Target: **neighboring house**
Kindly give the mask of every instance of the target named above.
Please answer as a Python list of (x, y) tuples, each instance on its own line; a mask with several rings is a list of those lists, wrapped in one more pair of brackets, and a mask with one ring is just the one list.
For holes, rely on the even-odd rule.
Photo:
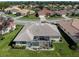
[(52, 41), (54, 43), (58, 43), (60, 41), (60, 37), (61, 37), (59, 32), (56, 26), (54, 25), (53, 25), (46, 23), (42, 23), (38, 22), (38, 23), (31, 24), (31, 25), (27, 27), (27, 25), (25, 25), (23, 29), (21, 31), (13, 41), (14, 45), (13, 43), (14, 48), (16, 46), (25, 46), (27, 50), (28, 49), (35, 50), (35, 49), (38, 50), (45, 50), (46, 49), (47, 50), (53, 48), (52, 45)]
[(0, 15), (6, 14), (4, 12), (0, 11)]
[(74, 11), (76, 13), (74, 14), (79, 14), (79, 9), (78, 9)]
[(38, 14), (41, 21), (46, 21), (46, 18), (45, 18), (47, 15), (54, 14), (54, 12), (50, 10), (46, 9), (48, 8), (43, 8), (42, 10), (38, 11)]
[(42, 10), (38, 11), (39, 16), (42, 15), (46, 15), (44, 16), (51, 14), (55, 13), (54, 12), (50, 10), (46, 9), (48, 8), (43, 8)]
[[(38, 13), (40, 20), (45, 21), (46, 20), (45, 17), (51, 15), (57, 14), (63, 16), (61, 15), (66, 15), (68, 11), (66, 10), (61, 10), (55, 11), (49, 10), (46, 8), (41, 9), (43, 10), (38, 11)], [(42, 19), (41, 20), (41, 18), (42, 18)]]
[(60, 8), (61, 6), (64, 10), (65, 6), (66, 5), (60, 5)]
[(31, 14), (29, 15), (35, 14), (35, 11), (27, 9), (23, 9), (18, 12), (21, 13), (22, 16), (27, 16), (25, 15)]
[(7, 13), (12, 12), (10, 13), (15, 14), (20, 11), (20, 7), (19, 9), (18, 6), (11, 6), (13, 7), (9, 7), (5, 9), (6, 14)]
[(24, 16), (28, 15), (29, 11), (29, 9), (22, 9), (18, 12), (23, 16)]
[(67, 10), (67, 14), (70, 16), (74, 13), (75, 13), (76, 10), (74, 9), (70, 9), (72, 10)]
[(78, 9), (76, 8), (79, 7), (78, 3), (77, 5), (76, 3), (73, 7), (74, 9)]
[(60, 15), (66, 15), (67, 11), (65, 10), (58, 10), (60, 11), (56, 11), (54, 12)]
[(64, 33), (65, 40), (69, 43), (70, 47), (71, 46), (75, 45), (76, 46), (79, 41), (79, 20), (63, 20), (58, 22), (58, 26), (62, 31), (62, 33)]
[(11, 12), (9, 13), (16, 14), (18, 13), (22, 16), (26, 16), (30, 10), (28, 9), (22, 9), (17, 6), (11, 6), (13, 7), (9, 7), (5, 9), (6, 14), (7, 13)]
[(14, 20), (11, 18), (5, 18), (1, 16), (0, 17), (0, 34), (3, 34), (8, 33), (13, 30), (15, 30), (16, 26)]

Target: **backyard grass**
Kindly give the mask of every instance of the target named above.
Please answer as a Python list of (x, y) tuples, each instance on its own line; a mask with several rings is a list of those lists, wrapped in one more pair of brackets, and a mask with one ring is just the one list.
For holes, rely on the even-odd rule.
[(68, 48), (68, 45), (64, 40), (63, 38), (63, 42), (59, 43), (52, 43), (55, 49), (54, 51), (32, 51), (24, 49), (12, 49), (9, 45), (9, 44), (20, 30), (22, 27), (23, 26), (17, 25), (17, 26), (16, 30), (10, 33), (4, 35), (5, 38), (2, 40), (0, 40), (0, 56), (5, 56), (9, 57), (13, 56), (17, 57), (21, 56), (20, 57), (26, 56), (24, 57), (54, 57), (59, 56), (57, 57), (64, 56), (79, 56), (79, 51), (75, 51), (71, 50)]

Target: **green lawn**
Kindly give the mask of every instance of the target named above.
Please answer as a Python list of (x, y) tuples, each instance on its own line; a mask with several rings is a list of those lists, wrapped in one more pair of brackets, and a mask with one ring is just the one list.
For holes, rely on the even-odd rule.
[(51, 20), (60, 19), (64, 19), (64, 18), (60, 16), (57, 16), (53, 17), (47, 17), (47, 19)]
[(15, 14), (5, 14), (8, 16), (17, 17)]
[(29, 20), (30, 22), (30, 20), (34, 21), (38, 19), (39, 19), (39, 18), (33, 15), (28, 15), (30, 16), (25, 16), (19, 19), (24, 20)]
[(0, 41), (0, 56), (17, 56), (15, 57), (19, 56), (23, 56), (21, 57), (25, 56), (30, 57), (28, 56), (33, 57), (39, 57), (37, 56), (42, 57), (46, 57), (59, 56), (59, 57), (62, 56), (79, 56), (79, 52), (77, 51), (73, 51), (68, 48), (68, 44), (63, 40), (63, 42), (61, 43), (52, 43), (55, 48), (55, 50), (53, 51), (33, 51), (22, 49), (12, 49), (9, 45), (8, 47), (9, 44), (16, 35), (20, 30), (22, 27), (23, 26), (18, 25), (16, 30), (10, 33), (4, 35), (5, 39), (1, 40)]
[[(40, 20), (38, 19), (40, 18), (33, 15), (29, 15), (31, 16), (26, 17), (28, 16), (25, 16), (19, 19), (22, 20), (30, 20), (28, 21), (32, 20), (30, 21)], [(61, 19), (63, 17), (60, 16), (57, 16), (53, 17), (45, 17), (49, 20), (52, 20), (55, 19), (53, 20), (57, 19)], [(65, 18), (63, 18), (63, 19), (64, 19)]]
[(79, 19), (79, 16), (70, 16), (70, 18), (77, 19)]
[[(17, 20), (25, 20), (34, 21), (39, 20), (39, 17), (37, 17), (34, 15), (31, 15), (22, 17), (21, 18)], [(49, 20), (61, 19), (63, 17), (60, 16), (53, 16), (51, 17), (45, 17)], [(17, 17), (19, 17), (13, 14), (6, 14), (8, 16)], [(65, 18), (63, 18), (63, 19), (64, 19)]]

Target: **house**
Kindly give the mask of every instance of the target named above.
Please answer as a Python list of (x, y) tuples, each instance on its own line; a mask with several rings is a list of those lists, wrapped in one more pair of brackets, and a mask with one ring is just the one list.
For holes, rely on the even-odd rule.
[(25, 16), (29, 13), (29, 9), (22, 9), (18, 12), (22, 15), (20, 16)]
[(32, 24), (27, 27), (27, 25), (25, 25), (23, 29), (21, 31), (13, 41), (12, 43), (14, 47), (17, 46), (25, 46), (26, 49), (35, 50), (47, 50), (53, 48), (51, 47), (52, 45), (52, 41), (54, 43), (58, 43), (60, 40), (61, 35), (60, 34), (56, 26), (54, 25), (53, 25), (46, 23), (41, 23), (40, 22)]
[(76, 46), (77, 46), (77, 45), (79, 41), (79, 20), (61, 20), (63, 21), (59, 21), (58, 24), (59, 29), (61, 30), (64, 35), (65, 40), (67, 41), (70, 46), (74, 46), (72, 45)]
[(15, 30), (16, 26), (14, 20), (12, 18), (8, 17), (9, 18), (5, 17), (0, 16), (0, 34), (10, 33), (8, 32)]
[[(46, 8), (42, 8), (42, 10), (38, 11), (38, 14), (41, 21), (46, 21), (45, 17), (51, 15), (57, 14), (62, 16), (67, 14), (69, 12), (66, 10), (60, 10), (54, 11), (53, 9), (53, 11)], [(42, 19), (41, 20), (41, 18), (42, 18)]]
[(79, 9), (75, 10), (74, 9), (75, 14), (79, 14)]
[(45, 18), (47, 15), (54, 14), (54, 12), (50, 10), (49, 10), (46, 8), (42, 8), (39, 12), (38, 10), (38, 14), (41, 21), (46, 21), (46, 18)]
[(66, 15), (67, 11), (65, 10), (58, 10), (60, 11), (56, 11), (54, 12), (60, 15)]
[(16, 5), (16, 6), (9, 7), (5, 9), (5, 13), (9, 13), (8, 14), (10, 13), (18, 15), (25, 16), (29, 14), (27, 13), (31, 14), (34, 14), (36, 12), (34, 11), (26, 8), (20, 9), (22, 8), (18, 8), (20, 7)]
[(78, 9), (76, 8), (79, 7), (78, 3), (77, 5), (76, 3), (73, 7), (74, 9)]
[(5, 11), (5, 13), (10, 13), (15, 14), (21, 10), (22, 9), (18, 8), (17, 4), (16, 6), (12, 6), (7, 8), (3, 11)]
[(41, 15), (45, 15), (45, 16), (49, 14), (53, 14), (54, 12), (44, 7), (45, 8), (42, 8), (39, 12), (38, 10), (39, 17)]
[(2, 11), (0, 11), (0, 15), (6, 14)]

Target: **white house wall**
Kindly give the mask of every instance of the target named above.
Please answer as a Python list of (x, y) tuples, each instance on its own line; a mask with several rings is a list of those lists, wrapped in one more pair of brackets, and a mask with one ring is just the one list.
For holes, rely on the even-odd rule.
[(54, 40), (54, 44), (55, 43), (59, 42), (60, 38), (61, 37), (55, 37), (57, 38), (51, 37), (50, 36), (50, 40)]

